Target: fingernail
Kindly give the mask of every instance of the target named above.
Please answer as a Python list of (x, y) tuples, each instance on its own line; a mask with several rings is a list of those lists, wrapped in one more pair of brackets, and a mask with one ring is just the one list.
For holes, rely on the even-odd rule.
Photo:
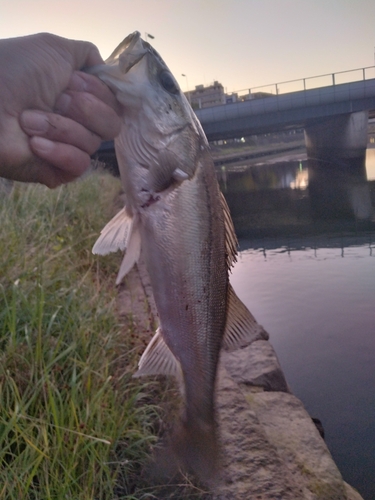
[(55, 111), (58, 113), (63, 115), (66, 114), (70, 106), (71, 100), (71, 96), (68, 94), (64, 93), (60, 95), (60, 96), (56, 102), (55, 107)]
[(22, 113), (21, 118), (21, 123), (24, 129), (27, 129), (28, 134), (35, 134), (44, 133), (48, 130), (49, 124), (47, 116), (43, 113), (40, 112), (27, 110)]
[(51, 141), (42, 137), (35, 136), (31, 140), (34, 152), (47, 153), (51, 151), (55, 144)]

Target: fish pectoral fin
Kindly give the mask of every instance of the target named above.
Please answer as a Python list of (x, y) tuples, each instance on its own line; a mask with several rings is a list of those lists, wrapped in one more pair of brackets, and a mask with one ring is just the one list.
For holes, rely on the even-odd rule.
[(178, 171), (176, 176), (175, 172), (179, 170), (178, 166), (179, 164), (178, 159), (174, 153), (166, 149), (158, 150), (157, 157), (157, 161), (150, 166), (149, 173), (149, 185), (153, 191), (158, 192), (165, 190), (174, 182), (179, 180)]
[(230, 351), (245, 347), (256, 340), (268, 340), (269, 336), (262, 326), (258, 324), (254, 317), (240, 299), (238, 298), (231, 285), (229, 285), (228, 292), (227, 317), (226, 326), (222, 346), (225, 350)]
[(200, 135), (196, 130), (192, 130), (192, 126), (188, 125), (182, 127), (172, 134), (169, 137), (157, 151), (154, 164), (149, 167), (149, 182), (152, 190), (156, 192), (162, 191), (174, 184), (180, 184), (193, 178), (197, 170), (199, 162), (200, 144)]
[(125, 206), (121, 211), (116, 214), (106, 225), (102, 230), (100, 235), (93, 247), (92, 251), (94, 254), (105, 255), (118, 250), (124, 250), (127, 248), (134, 224), (134, 217), (129, 215)]
[(180, 168), (176, 168), (173, 172), (172, 176), (174, 180), (179, 181), (177, 182), (182, 182), (189, 179), (189, 175), (181, 169)]
[(126, 274), (128, 273), (139, 259), (141, 250), (141, 237), (139, 229), (137, 224), (133, 224), (133, 227), (129, 239), (127, 247), (126, 252), (122, 261), (116, 280), (116, 285), (118, 285)]
[(178, 379), (182, 379), (182, 373), (180, 364), (164, 341), (160, 328), (158, 328), (154, 336), (151, 340), (140, 359), (138, 366), (138, 370), (132, 377), (137, 377), (151, 375), (163, 375), (174, 376)]

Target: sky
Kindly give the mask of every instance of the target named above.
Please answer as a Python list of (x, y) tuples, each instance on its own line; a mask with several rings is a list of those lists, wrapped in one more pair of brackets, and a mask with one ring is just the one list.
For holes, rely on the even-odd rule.
[(0, 0), (0, 39), (46, 31), (70, 38), (88, 40), (96, 44), (104, 58), (108, 57), (120, 42), (130, 33), (138, 29), (144, 38), (147, 33), (154, 36), (154, 40), (148, 39), (160, 54), (178, 81), (183, 91), (194, 89), (197, 84), (210, 85), (215, 79), (224, 85), (225, 91), (230, 92), (274, 83), (375, 65), (375, 0)]

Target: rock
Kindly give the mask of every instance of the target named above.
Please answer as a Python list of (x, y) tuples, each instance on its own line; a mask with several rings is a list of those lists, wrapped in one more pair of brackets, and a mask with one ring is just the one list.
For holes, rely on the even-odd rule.
[(218, 379), (217, 407), (221, 441), (223, 449), (223, 462), (222, 481), (213, 494), (213, 500), (245, 499), (264, 500), (362, 500), (351, 488), (345, 484), (324, 442), (310, 417), (299, 400), (291, 394), (283, 392), (267, 392), (253, 386), (235, 383), (221, 362)]
[(362, 496), (358, 493), (355, 489), (345, 482), (344, 481), (344, 485), (346, 490), (347, 498), (347, 500), (363, 500)]
[(305, 495), (301, 498), (307, 498), (323, 500), (342, 500), (347, 498), (346, 491), (341, 475), (330, 454), (328, 449), (311, 419), (301, 403), (294, 395), (280, 392), (264, 392), (262, 393), (248, 393), (246, 398), (251, 408), (256, 414), (271, 444), (275, 447), (280, 458), (303, 490)]
[(275, 352), (271, 344), (265, 340), (259, 340), (246, 347), (232, 352), (222, 352), (222, 359), (226, 368), (233, 379), (238, 383), (256, 386), (260, 386), (267, 391), (276, 391), (289, 392), (288, 386), (278, 360)]
[(223, 450), (223, 457), (222, 478), (213, 495), (214, 500), (252, 499), (257, 500), (303, 500), (302, 491), (273, 445), (269, 440), (256, 414), (246, 400), (245, 396), (221, 364), (218, 379), (217, 406), (220, 437)]
[(323, 425), (319, 418), (312, 418), (312, 420), (318, 431), (320, 435), (324, 440), (325, 437), (325, 433)]
[(149, 330), (153, 329), (154, 316), (151, 310), (151, 306), (140, 281), (139, 272), (135, 266), (127, 275), (124, 281), (120, 286), (118, 303), (119, 305), (119, 314), (123, 316), (127, 316), (130, 323), (138, 330)]

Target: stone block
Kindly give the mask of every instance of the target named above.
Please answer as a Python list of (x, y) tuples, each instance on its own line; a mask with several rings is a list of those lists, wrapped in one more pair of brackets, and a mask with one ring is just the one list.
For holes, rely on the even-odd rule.
[(268, 341), (263, 340), (259, 340), (246, 347), (232, 352), (222, 352), (222, 360), (230, 376), (238, 383), (261, 387), (266, 391), (276, 391), (289, 392), (288, 386), (275, 352), (272, 346)]

